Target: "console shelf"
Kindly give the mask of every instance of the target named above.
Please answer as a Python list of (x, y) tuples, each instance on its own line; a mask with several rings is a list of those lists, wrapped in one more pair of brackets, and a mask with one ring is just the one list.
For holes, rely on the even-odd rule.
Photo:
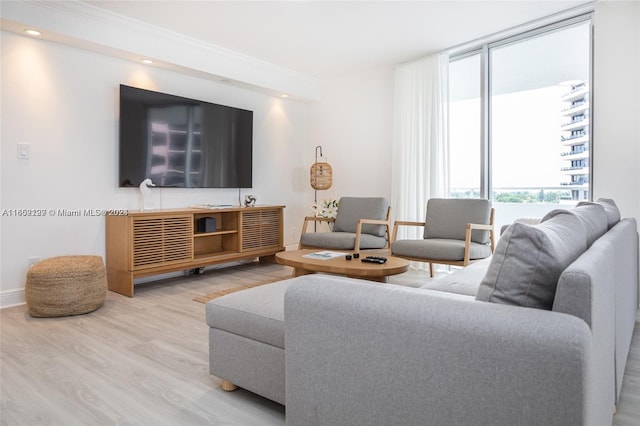
[[(209, 265), (258, 257), (262, 260), (284, 250), (283, 237), (283, 206), (259, 206), (255, 207), (232, 207), (212, 210), (204, 209), (165, 210), (131, 212), (126, 216), (106, 215), (106, 261), (109, 290), (131, 297), (134, 295), (134, 278), (203, 267)], [(215, 218), (219, 230), (212, 232), (196, 232), (198, 220), (206, 217)]]
[(220, 230), (222, 231), (208, 232), (202, 232), (194, 233), (194, 238), (204, 237), (217, 235), (230, 234), (236, 233), (239, 231), (235, 230)]

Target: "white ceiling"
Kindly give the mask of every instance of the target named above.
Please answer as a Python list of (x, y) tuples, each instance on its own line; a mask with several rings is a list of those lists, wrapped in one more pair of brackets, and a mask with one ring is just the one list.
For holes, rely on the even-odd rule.
[(505, 0), (497, 1), (278, 1), (88, 1), (84, 3), (244, 54), (324, 80), (332, 79), (376, 67), (388, 66), (417, 58), (583, 4), (588, 1), (539, 0), (535, 1)]

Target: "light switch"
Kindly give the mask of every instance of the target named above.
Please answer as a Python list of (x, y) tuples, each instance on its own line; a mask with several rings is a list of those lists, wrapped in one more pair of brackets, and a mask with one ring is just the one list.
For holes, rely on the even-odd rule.
[(22, 143), (18, 143), (17, 146), (17, 158), (20, 159), (29, 159), (30, 157), (30, 144)]

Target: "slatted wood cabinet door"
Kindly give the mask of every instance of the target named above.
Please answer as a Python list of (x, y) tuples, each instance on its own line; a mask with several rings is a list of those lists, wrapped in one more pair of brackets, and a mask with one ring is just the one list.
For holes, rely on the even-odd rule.
[[(210, 265), (257, 257), (262, 260), (272, 258), (278, 251), (284, 251), (283, 234), (283, 206), (256, 206), (207, 209), (162, 210), (131, 212), (127, 215), (106, 215), (106, 255), (107, 277), (110, 290), (130, 297), (134, 296), (134, 279), (166, 273), (199, 268)], [(204, 218), (210, 218), (218, 225), (212, 230), (198, 230), (198, 222)]]
[(266, 210), (262, 211), (252, 211), (242, 212), (241, 251), (247, 251), (269, 247), (279, 247), (283, 245), (282, 237), (283, 233), (282, 224), (282, 210)]
[(154, 267), (187, 261), (193, 259), (193, 220), (192, 215), (175, 215), (164, 217), (142, 217), (133, 219), (133, 244), (132, 269), (135, 270)]

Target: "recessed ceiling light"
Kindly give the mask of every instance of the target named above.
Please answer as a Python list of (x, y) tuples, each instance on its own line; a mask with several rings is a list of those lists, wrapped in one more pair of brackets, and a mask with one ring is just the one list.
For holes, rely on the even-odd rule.
[(280, 97), (283, 98), (287, 98), (290, 96), (286, 94), (281, 94)]
[(39, 31), (34, 29), (25, 29), (25, 33), (26, 33), (33, 36), (40, 36), (43, 34)]
[(143, 59), (141, 62), (145, 64), (153, 64), (153, 61), (149, 59)]

